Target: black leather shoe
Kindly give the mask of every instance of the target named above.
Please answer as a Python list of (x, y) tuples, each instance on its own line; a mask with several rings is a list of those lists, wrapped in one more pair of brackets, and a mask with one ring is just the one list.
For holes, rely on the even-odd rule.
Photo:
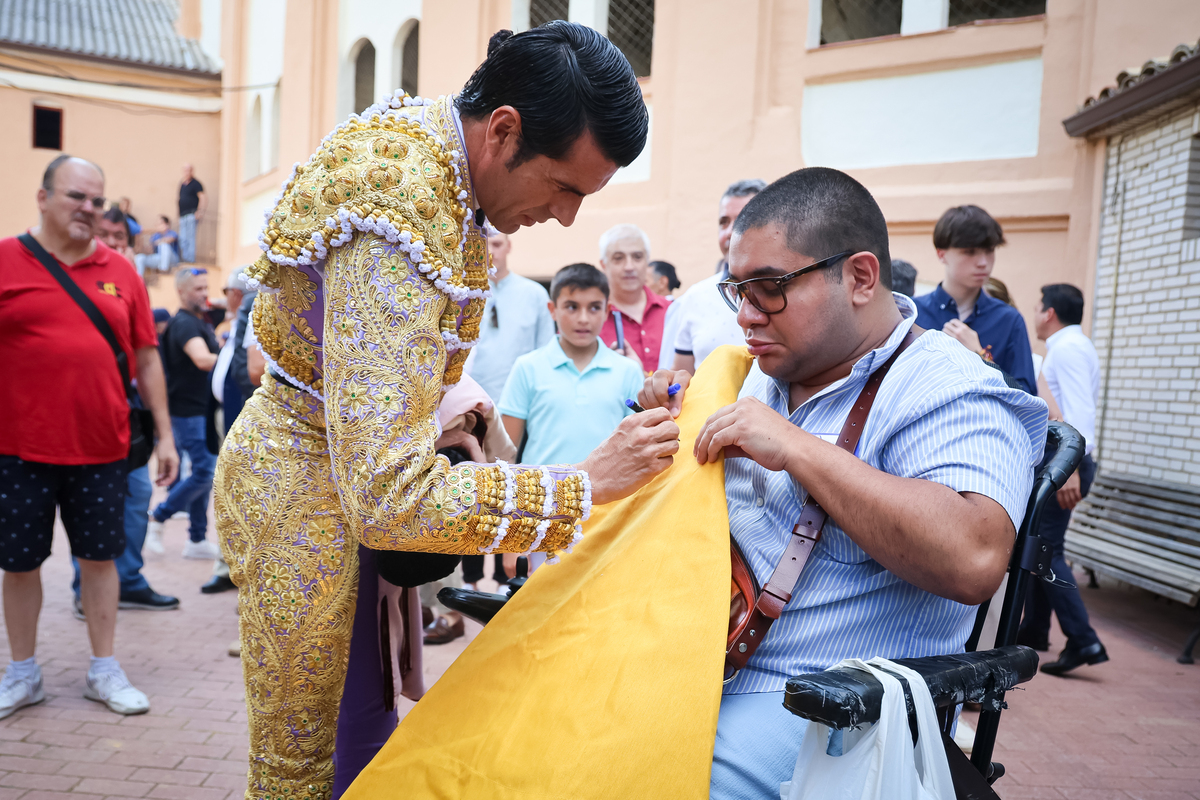
[(1043, 673), (1060, 676), (1084, 664), (1091, 665), (1099, 664), (1110, 660), (1102, 643), (1097, 643), (1081, 650), (1075, 650), (1069, 647), (1063, 650), (1056, 661), (1042, 664), (1040, 668)]
[(119, 608), (126, 609), (159, 610), (170, 610), (177, 609), (180, 604), (178, 598), (162, 595), (148, 587), (142, 590), (132, 591), (121, 591), (119, 597)]
[(218, 575), (214, 575), (209, 581), (202, 585), (200, 592), (207, 594), (213, 594), (236, 589), (237, 587), (228, 576)]
[(1029, 647), (1034, 650), (1040, 652), (1048, 652), (1050, 645), (1048, 638), (1037, 638), (1032, 635), (1019, 630), (1016, 639), (1016, 644)]

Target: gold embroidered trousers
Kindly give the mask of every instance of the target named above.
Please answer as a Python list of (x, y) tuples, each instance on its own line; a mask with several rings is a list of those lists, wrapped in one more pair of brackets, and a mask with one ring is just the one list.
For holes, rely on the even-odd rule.
[(250, 735), (248, 799), (277, 798), (323, 800), (331, 795), (333, 778), (332, 752), (349, 651), (358, 580), (358, 549), (342, 517), (325, 436), (324, 410), (320, 401), (264, 376), (264, 387), (251, 397), (231, 429), (215, 475), (216, 524), (231, 578), (239, 587), (240, 634)]

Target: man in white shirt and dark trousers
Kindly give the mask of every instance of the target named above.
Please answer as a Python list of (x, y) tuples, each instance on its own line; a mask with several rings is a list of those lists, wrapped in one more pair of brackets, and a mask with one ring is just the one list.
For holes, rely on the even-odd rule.
[(727, 257), (734, 223), (743, 208), (767, 186), (763, 180), (751, 179), (736, 181), (726, 189), (719, 202), (718, 215), (718, 245), (722, 255), (715, 274), (697, 283), (668, 310), (660, 356), (659, 366), (663, 369), (686, 370), (693, 374), (702, 361), (716, 348), (724, 344), (743, 345), (745, 338), (735, 315), (721, 298), (716, 284), (728, 277)]
[[(512, 246), (508, 235), (494, 231), (488, 238), (488, 247), (495, 273), (490, 279), (491, 296), (487, 301), (480, 327), (479, 339), (466, 366), (466, 371), (487, 393), (494, 403), (498, 404), (508, 377), (518, 357), (547, 345), (555, 333), (554, 323), (549, 311), (549, 294), (541, 284), (510, 271), (506, 262)], [(471, 588), (484, 577), (484, 556), (464, 556), (463, 563), (464, 582)], [(500, 553), (495, 555), (494, 576), (498, 583), (507, 580)], [(519, 448), (522, 442), (513, 442)]]
[[(1036, 335), (1046, 343), (1047, 353), (1042, 366), (1042, 372), (1066, 423), (1076, 428), (1086, 441), (1085, 456), (1078, 469), (1058, 492), (1046, 501), (1037, 534), (1052, 547), (1052, 568), (1055, 574), (1071, 581), (1073, 573), (1064, 560), (1063, 545), (1072, 510), (1089, 491), (1097, 468), (1091, 455), (1095, 444), (1096, 407), (1100, 380), (1099, 360), (1093, 344), (1080, 328), (1084, 306), (1083, 292), (1071, 284), (1053, 284), (1042, 287), (1042, 298), (1035, 310)], [(1056, 661), (1042, 664), (1041, 671), (1060, 676), (1084, 664), (1095, 665), (1108, 660), (1107, 652), (1089, 622), (1089, 617), (1078, 588), (1064, 588), (1035, 579), (1031, 584), (1017, 642), (1042, 651), (1049, 649), (1050, 613), (1054, 611), (1068, 644)]]

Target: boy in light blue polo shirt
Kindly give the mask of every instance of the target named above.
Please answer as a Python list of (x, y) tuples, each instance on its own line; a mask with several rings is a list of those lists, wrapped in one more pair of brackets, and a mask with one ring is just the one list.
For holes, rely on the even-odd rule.
[(520, 444), (523, 434), (529, 432), (521, 462), (528, 464), (575, 464), (584, 460), (630, 412), (624, 401), (636, 397), (645, 380), (639, 363), (607, 348), (598, 337), (607, 317), (609, 286), (605, 274), (590, 264), (573, 264), (558, 271), (551, 284), (549, 307), (560, 333), (545, 346), (518, 358), (505, 385), (499, 405), (503, 423), (513, 442)]

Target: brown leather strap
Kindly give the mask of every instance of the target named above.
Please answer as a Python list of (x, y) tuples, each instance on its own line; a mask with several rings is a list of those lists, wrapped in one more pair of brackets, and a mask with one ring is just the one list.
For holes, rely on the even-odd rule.
[[(740, 634), (728, 647), (726, 657), (726, 681), (743, 668), (765, 637), (772, 623), (778, 618), (789, 601), (807, 562), (820, 538), (828, 516), (810, 493), (802, 508), (800, 517), (781, 559), (750, 613), (750, 619)], [(851, 409), (837, 440), (838, 447), (854, 454), (881, 383), (895, 360), (925, 331), (914, 325), (888, 360), (870, 376)]]

